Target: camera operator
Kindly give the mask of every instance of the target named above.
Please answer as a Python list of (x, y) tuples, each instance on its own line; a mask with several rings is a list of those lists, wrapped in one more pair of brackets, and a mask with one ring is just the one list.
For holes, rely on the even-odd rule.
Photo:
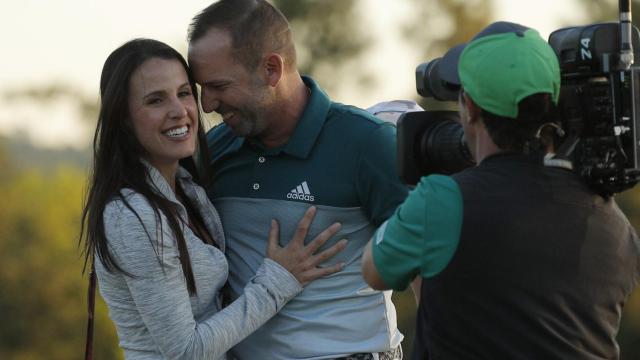
[(553, 136), (560, 128), (550, 117), (550, 111), (559, 98), (560, 75), (557, 56), (535, 30), (513, 23), (499, 22), (489, 25), (464, 46), (452, 49), (443, 58), (441, 68), (450, 70), (461, 86), (459, 98), (461, 124), (470, 150), (478, 165), (451, 176), (437, 175), (425, 176), (391, 218), (380, 227), (369, 243), (363, 256), (363, 276), (374, 289), (405, 289), (411, 281), (421, 281), (421, 297), (418, 312), (414, 359), (614, 359), (620, 357), (616, 338), (623, 305), (638, 282), (640, 271), (640, 244), (636, 233), (613, 199), (596, 194), (573, 172), (543, 158), (553, 150)]

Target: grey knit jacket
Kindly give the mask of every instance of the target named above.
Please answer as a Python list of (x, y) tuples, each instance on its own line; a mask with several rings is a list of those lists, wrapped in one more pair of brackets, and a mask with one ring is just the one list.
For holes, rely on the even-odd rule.
[[(217, 247), (206, 244), (194, 235), (188, 226), (182, 226), (196, 283), (197, 296), (189, 296), (179, 259), (176, 242), (165, 216), (161, 215), (159, 221), (146, 198), (130, 189), (120, 191), (135, 213), (118, 198), (108, 202), (104, 212), (104, 226), (110, 252), (120, 267), (132, 276), (117, 272), (107, 272), (97, 256), (95, 260), (100, 292), (109, 309), (109, 315), (115, 324), (120, 345), (128, 359), (225, 359), (227, 350), (243, 339), (268, 320), (289, 300), (302, 290), (296, 279), (276, 262), (267, 258), (244, 290), (244, 295), (222, 309), (220, 291), (228, 276), (228, 266), (224, 255), (225, 239), (218, 213), (208, 199), (203, 189), (194, 183), (186, 170), (178, 168), (177, 181), (202, 217), (208, 230), (216, 242)], [(178, 206), (179, 216), (187, 223), (187, 213), (166, 181), (156, 169), (146, 163), (150, 175), (149, 182), (154, 189)], [(258, 359), (266, 354), (256, 354)]]

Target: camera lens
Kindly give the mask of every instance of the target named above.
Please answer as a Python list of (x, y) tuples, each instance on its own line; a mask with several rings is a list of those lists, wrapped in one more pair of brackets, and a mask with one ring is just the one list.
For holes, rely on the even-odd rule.
[(474, 165), (474, 162), (464, 139), (464, 134), (461, 125), (455, 121), (448, 120), (435, 122), (432, 126), (426, 128), (421, 139), (420, 148), (420, 153), (423, 155), (422, 160), (424, 168), (428, 168), (435, 173), (452, 174)]
[(459, 86), (455, 84), (443, 80), (440, 74), (440, 70), (441, 58), (437, 58), (428, 62), (420, 64), (416, 69), (416, 86), (418, 94), (424, 97), (432, 97), (441, 101), (456, 101), (458, 96)]

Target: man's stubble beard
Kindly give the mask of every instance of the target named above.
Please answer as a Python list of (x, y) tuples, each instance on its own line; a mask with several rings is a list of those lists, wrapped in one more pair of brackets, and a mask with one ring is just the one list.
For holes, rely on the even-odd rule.
[(255, 89), (256, 94), (255, 101), (247, 107), (244, 119), (246, 122), (246, 136), (251, 138), (260, 139), (269, 124), (268, 115), (270, 109), (273, 105), (273, 101), (269, 98), (268, 88), (264, 85), (257, 85)]

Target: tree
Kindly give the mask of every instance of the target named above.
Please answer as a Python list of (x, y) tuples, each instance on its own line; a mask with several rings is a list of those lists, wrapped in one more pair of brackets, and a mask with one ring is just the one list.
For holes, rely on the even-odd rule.
[[(447, 50), (456, 45), (470, 41), (478, 32), (492, 21), (492, 0), (474, 0), (430, 1), (412, 0), (412, 18), (407, 20), (403, 28), (403, 33), (408, 41), (419, 49), (424, 59), (433, 59), (442, 57)], [(457, 104), (444, 103), (430, 98), (420, 98), (416, 95), (417, 101), (425, 108), (435, 110), (457, 110)]]
[(98, 101), (94, 96), (90, 96), (79, 90), (79, 88), (71, 84), (57, 83), (49, 83), (39, 87), (12, 89), (3, 93), (4, 100), (10, 102), (20, 100), (29, 100), (41, 105), (46, 105), (66, 99), (72, 100), (78, 109), (82, 120), (89, 121), (96, 121), (98, 113)]
[(412, 0), (412, 18), (407, 20), (403, 28), (404, 34), (409, 41), (416, 46), (422, 48), (422, 54), (425, 59), (442, 56), (448, 49), (456, 45), (467, 42), (477, 33), (492, 21), (493, 0), (467, 0), (433, 1)]
[[(83, 351), (86, 322), (86, 278), (82, 276), (82, 262), (78, 254), (77, 241), (84, 176), (79, 170), (62, 166), (50, 177), (37, 170), (19, 171), (8, 177), (0, 177), (0, 237), (0, 312), (2, 316), (2, 325), (0, 329), (0, 359), (67, 359), (80, 358)], [(95, 353), (98, 358), (112, 359), (120, 357), (113, 326), (108, 318), (104, 304), (99, 302), (96, 310), (96, 332)]]
[[(299, 69), (302, 74), (309, 74), (318, 79), (327, 79), (321, 82), (323, 87), (329, 91), (334, 90), (341, 84), (334, 79), (342, 78), (348, 65), (360, 60), (360, 58), (371, 45), (371, 39), (363, 28), (361, 18), (357, 12), (358, 6), (362, 3), (357, 0), (308, 0), (304, 1), (294, 0), (273, 0), (274, 4), (288, 19), (293, 29), (297, 52)], [(369, 75), (361, 71), (356, 73), (350, 72), (347, 77), (349, 82), (365, 84), (372, 81)]]

